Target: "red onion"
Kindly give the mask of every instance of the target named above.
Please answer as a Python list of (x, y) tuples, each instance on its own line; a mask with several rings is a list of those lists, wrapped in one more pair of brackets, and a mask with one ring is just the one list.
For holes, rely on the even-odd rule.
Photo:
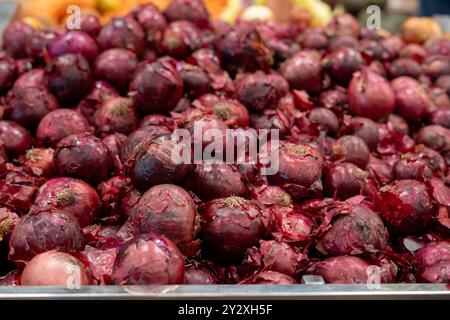
[(194, 98), (202, 95), (207, 93), (207, 92), (211, 91), (211, 80), (209, 76), (199, 67), (185, 63), (183, 63), (180, 72), (181, 77), (183, 81), (184, 90), (188, 97)]
[(130, 217), (118, 233), (122, 238), (129, 238), (137, 234), (144, 233), (155, 233), (163, 235), (172, 241), (176, 244), (180, 244), (192, 241), (198, 230), (198, 222), (195, 203), (189, 193), (182, 188), (174, 185), (162, 184), (151, 188), (143, 194), (137, 203)]
[(326, 283), (333, 284), (367, 284), (369, 275), (370, 267), (369, 263), (357, 257), (349, 256), (339, 256), (337, 257), (327, 258), (315, 266), (315, 274), (321, 275), (324, 279)]
[(93, 131), (85, 117), (74, 111), (69, 109), (57, 109), (44, 116), (37, 127), (36, 136), (37, 140), (41, 145), (53, 147), (60, 141), (67, 136), (74, 134), (84, 133), (86, 132), (90, 133)]
[(0, 138), (4, 143), (3, 145), (9, 154), (14, 155), (24, 154), (23, 153), (30, 148), (32, 141), (32, 137), (29, 131), (20, 125), (15, 122), (11, 121), (0, 120)]
[(208, 255), (220, 261), (231, 261), (241, 259), (247, 249), (257, 244), (265, 232), (265, 228), (262, 215), (259, 208), (250, 201), (239, 197), (230, 197), (222, 199), (216, 199), (206, 204), (201, 213), (202, 219), (203, 251)]
[(70, 214), (77, 218), (81, 227), (84, 227), (93, 223), (100, 211), (101, 207), (101, 202), (96, 190), (86, 183), (80, 180), (69, 178), (55, 178), (50, 180), (40, 187), (39, 192), (36, 197), (34, 204), (30, 211), (34, 214), (42, 212), (53, 212), (55, 211)]
[(438, 109), (436, 110), (430, 114), (429, 121), (430, 124), (435, 124), (440, 125), (448, 129), (450, 129), (450, 109)]
[(130, 17), (113, 17), (100, 31), (97, 40), (99, 46), (102, 51), (114, 48), (122, 48), (131, 50), (139, 54), (143, 52), (145, 45), (145, 34), (138, 22)]
[(158, 61), (151, 63), (144, 62), (137, 69), (130, 85), (130, 94), (139, 110), (145, 113), (151, 113), (169, 111), (173, 109), (182, 97), (183, 89), (183, 83), (181, 77), (177, 71), (169, 61)]
[(28, 87), (35, 87), (44, 86), (45, 84), (45, 70), (41, 68), (37, 68), (29, 71), (23, 74), (14, 82), (13, 89), (14, 90), (22, 89)]
[(21, 163), (28, 172), (33, 174), (37, 176), (50, 177), (54, 174), (53, 167), (54, 150), (50, 148), (46, 149), (42, 148), (33, 148), (29, 149), (21, 159)]
[(368, 172), (362, 170), (352, 163), (343, 162), (329, 167), (325, 170), (323, 183), (325, 192), (328, 195), (339, 199), (344, 200), (355, 195), (361, 194), (364, 186), (365, 179), (369, 176)]
[(430, 126), (423, 127), (418, 133), (416, 138), (418, 143), (422, 143), (435, 150), (440, 151), (450, 151), (450, 129), (445, 128), (439, 125), (428, 125)]
[(95, 124), (99, 131), (106, 134), (113, 133), (120, 133), (129, 134), (137, 127), (138, 117), (131, 98), (116, 97), (105, 101), (100, 107), (95, 114)]
[(391, 229), (396, 232), (402, 234), (410, 234), (420, 232), (426, 228), (430, 220), (433, 213), (433, 207), (426, 186), (421, 182), (414, 180), (398, 180), (392, 184), (382, 187), (379, 191), (376, 203), (378, 210), (383, 216)]
[(194, 51), (200, 48), (201, 45), (200, 32), (196, 25), (188, 21), (181, 20), (170, 23), (165, 29), (162, 36), (161, 45), (164, 52), (173, 57), (178, 58), (182, 58), (186, 57)]
[(94, 60), (98, 54), (98, 48), (96, 43), (92, 37), (88, 34), (82, 31), (73, 30), (75, 31), (69, 31), (63, 35), (53, 40), (47, 47), (47, 51), (50, 58), (55, 58), (62, 55), (71, 53), (72, 54), (79, 54), (83, 56), (90, 61)]
[(444, 283), (449, 281), (450, 277), (450, 243), (447, 241), (441, 241), (439, 242), (431, 242), (421, 248), (416, 254), (414, 258), (418, 271), (418, 273), (421, 279), (426, 282), (437, 283)]
[(88, 14), (90, 15), (83, 15), (81, 16), (80, 25), (80, 31), (82, 31), (88, 34), (93, 38), (95, 39), (98, 35), (101, 29), (101, 25), (99, 19), (96, 15)]
[(31, 41), (36, 32), (32, 27), (25, 23), (19, 20), (14, 20), (7, 26), (3, 33), (3, 46), (8, 54), (13, 57), (17, 59), (25, 58), (29, 56), (31, 48)]
[(296, 280), (291, 277), (287, 275), (278, 272), (270, 271), (266, 271), (257, 274), (240, 282), (240, 284), (245, 284), (274, 285), (287, 285), (296, 284)]
[(114, 284), (129, 285), (162, 284), (182, 284), (184, 281), (184, 263), (182, 255), (174, 244), (169, 240), (162, 236), (151, 234), (142, 234), (125, 243), (119, 251), (115, 263), (112, 278)]
[(344, 47), (333, 51), (325, 57), (325, 64), (327, 67), (332, 78), (341, 84), (346, 85), (349, 83), (352, 78), (353, 73), (359, 70), (363, 63), (363, 59), (359, 52), (351, 48)]
[(11, 236), (10, 243), (9, 260), (19, 263), (28, 261), (36, 255), (46, 251), (55, 249), (65, 251), (82, 250), (84, 246), (83, 235), (79, 223), (72, 215), (60, 212), (44, 212), (37, 214), (31, 214), (27, 215), (18, 223)]
[(199, 285), (214, 284), (218, 283), (218, 280), (214, 274), (203, 267), (194, 265), (192, 265), (185, 268), (185, 277), (184, 284), (193, 285)]
[(102, 52), (95, 61), (94, 66), (94, 76), (96, 79), (103, 80), (113, 85), (116, 89), (122, 93), (126, 93), (128, 90), (129, 84), (138, 65), (139, 60), (133, 51), (121, 48), (113, 48)]
[(368, 148), (366, 143), (361, 139), (356, 136), (347, 135), (338, 139), (335, 143), (332, 150), (333, 158), (338, 160), (345, 161), (352, 163), (356, 165), (362, 169), (365, 169), (369, 160), (370, 152)]
[(34, 129), (41, 119), (48, 113), (59, 108), (58, 102), (54, 96), (48, 92), (48, 91), (45, 87), (38, 86), (32, 87), (20, 88), (12, 91), (12, 95), (9, 99), (8, 103), (10, 110), (8, 117), (11, 120), (15, 121), (24, 126), (31, 129)]
[(283, 189), (277, 186), (261, 185), (263, 186), (253, 188), (252, 195), (253, 199), (257, 200), (266, 205), (278, 205), (284, 207), (290, 207), (293, 205), (293, 201), (290, 195)]
[(320, 56), (313, 52), (304, 51), (298, 53), (283, 63), (280, 67), (280, 74), (288, 81), (291, 88), (301, 90), (305, 90), (312, 93), (318, 92), (322, 86), (322, 70)]
[(59, 142), (56, 147), (54, 162), (55, 170), (58, 175), (78, 178), (95, 183), (98, 183), (107, 179), (110, 173), (112, 165), (111, 155), (106, 147), (100, 139), (88, 133), (83, 134), (73, 134), (68, 136)]
[(79, 286), (89, 285), (90, 283), (88, 272), (80, 261), (76, 258), (66, 253), (60, 252), (54, 250), (39, 254), (30, 261), (23, 270), (20, 281), (22, 286), (60, 286), (68, 288), (76, 288)]
[(449, 56), (444, 56), (437, 55), (429, 57), (423, 62), (422, 67), (425, 74), (433, 79), (437, 79), (441, 76), (450, 74), (450, 61), (448, 57)]
[(336, 133), (339, 128), (339, 123), (337, 118), (335, 114), (330, 110), (326, 108), (313, 108), (310, 112), (308, 117), (310, 121), (318, 126), (319, 131), (322, 131), (326, 133), (332, 134)]
[(169, 21), (182, 20), (186, 20), (190, 21), (195, 24), (200, 28), (204, 28), (209, 26), (209, 14), (207, 10), (203, 1), (197, 0), (173, 0), (165, 10), (164, 14), (168, 19)]
[(89, 268), (92, 274), (92, 278), (96, 280), (100, 284), (104, 285), (108, 285), (112, 284), (112, 275), (114, 264), (117, 254), (119, 248), (113, 248), (101, 250), (90, 246), (86, 246), (83, 252), (81, 253), (82, 257), (86, 259), (89, 265)]
[(387, 117), (394, 109), (395, 103), (395, 97), (394, 92), (388, 82), (382, 76), (367, 68), (363, 68), (361, 72), (355, 73), (349, 85), (348, 92), (348, 101), (351, 112), (359, 116), (361, 116), (376, 120)]
[(131, 14), (134, 18), (141, 26), (146, 36), (146, 47), (156, 50), (160, 49), (160, 44), (162, 33), (165, 28), (167, 24), (166, 20), (164, 16), (157, 7), (150, 3), (145, 4), (136, 6), (132, 11)]
[(7, 56), (3, 56), (0, 52), (0, 91), (2, 91), (10, 88), (14, 82), (14, 81), (16, 77), (16, 68), (15, 61)]
[(391, 78), (395, 78), (403, 76), (408, 76), (414, 78), (420, 78), (418, 77), (422, 74), (422, 70), (421, 67), (419, 63), (412, 59), (406, 58), (399, 58), (392, 62), (388, 69), (390, 74)]
[(188, 188), (204, 201), (208, 201), (217, 198), (223, 198), (235, 195), (241, 197), (246, 197), (248, 194), (248, 188), (243, 176), (234, 165), (230, 165), (225, 163), (221, 164), (211, 164), (205, 163), (196, 165), (192, 173), (188, 177), (187, 184)]
[(91, 86), (91, 71), (88, 61), (83, 56), (76, 54), (65, 54), (53, 59), (51, 63), (47, 65), (46, 71), (46, 75), (49, 91), (55, 95), (63, 106), (71, 106), (76, 104), (89, 90)]

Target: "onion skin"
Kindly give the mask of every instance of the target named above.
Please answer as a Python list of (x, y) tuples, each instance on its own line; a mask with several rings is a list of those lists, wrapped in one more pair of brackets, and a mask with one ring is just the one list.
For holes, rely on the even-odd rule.
[(201, 214), (202, 219), (203, 251), (208, 255), (220, 261), (230, 261), (242, 259), (247, 249), (257, 244), (265, 232), (265, 228), (262, 215), (259, 208), (250, 201), (237, 197), (228, 197), (230, 198), (216, 199), (207, 203)]
[(188, 192), (182, 188), (175, 185), (164, 184), (152, 187), (144, 193), (136, 204), (130, 217), (118, 233), (118, 235), (124, 238), (129, 238), (137, 234), (148, 233), (156, 233), (165, 236), (176, 244), (186, 243), (192, 241), (197, 232), (197, 216), (196, 207), (194, 201)]
[(424, 127), (417, 133), (417, 137), (416, 139), (418, 143), (421, 143), (437, 151), (444, 152), (450, 150), (450, 129), (445, 128), (439, 125), (430, 125), (425, 127)]
[(358, 71), (363, 64), (363, 59), (360, 53), (354, 49), (348, 47), (345, 47), (332, 51), (325, 59), (331, 77), (335, 79), (338, 82), (343, 85), (347, 85), (350, 81), (354, 72)]
[(32, 27), (25, 23), (19, 20), (14, 20), (7, 26), (3, 33), (3, 46), (9, 55), (16, 59), (20, 59), (25, 58), (29, 56), (30, 52), (31, 41), (36, 32)]
[(0, 92), (9, 89), (13, 84), (16, 77), (16, 65), (14, 60), (8, 57), (0, 55)]
[(377, 146), (379, 138), (378, 135), (378, 128), (375, 122), (368, 118), (360, 117), (355, 117), (350, 120), (349, 126), (345, 128), (345, 134), (354, 135), (358, 137), (363, 140), (367, 145), (371, 151), (375, 150)]
[(356, 204), (350, 210), (348, 214), (339, 215), (332, 223), (326, 232), (317, 243), (317, 249), (324, 254), (330, 256), (357, 255), (367, 253), (375, 253), (382, 252), (388, 245), (388, 234), (387, 230), (378, 214), (373, 211), (363, 204)]
[(230, 165), (225, 163), (221, 164), (209, 164), (197, 164), (194, 169), (187, 179), (187, 185), (190, 191), (191, 190), (204, 201), (208, 201), (217, 198), (225, 198), (233, 195), (241, 197), (245, 197), (248, 196), (248, 188), (243, 176), (234, 165)]
[(315, 266), (315, 274), (321, 275), (324, 279), (326, 283), (333, 284), (366, 284), (368, 280), (368, 270), (370, 266), (367, 262), (357, 257), (349, 256), (339, 256), (337, 257), (327, 258)]
[(37, 127), (36, 137), (40, 145), (52, 147), (55, 147), (57, 143), (67, 136), (74, 134), (79, 134), (87, 132), (92, 133), (93, 131), (88, 122), (87, 119), (75, 111), (68, 109), (57, 109), (44, 116)]
[(12, 121), (0, 120), (0, 138), (4, 143), (3, 145), (9, 154), (14, 155), (24, 154), (26, 150), (30, 148), (32, 139), (30, 132), (20, 125)]
[(441, 241), (439, 242), (430, 242), (418, 250), (414, 258), (414, 261), (417, 268), (420, 279), (425, 282), (432, 283), (448, 283), (450, 279), (450, 243), (447, 241)]
[(20, 160), (23, 166), (28, 172), (33, 174), (36, 176), (40, 176), (50, 178), (54, 173), (53, 166), (54, 150), (50, 148), (45, 149), (43, 148), (34, 148), (27, 150), (24, 156), (20, 157)]
[(369, 118), (373, 120), (378, 120), (386, 117), (394, 110), (395, 104), (395, 95), (389, 83), (382, 76), (367, 68), (363, 68), (362, 71), (354, 73), (348, 89), (348, 99), (350, 110), (355, 115)]
[(90, 246), (86, 246), (84, 251), (80, 253), (87, 261), (92, 275), (93, 280), (96, 280), (96, 284), (107, 285), (113, 284), (111, 279), (115, 260), (118, 252), (118, 248), (101, 249), (97, 249)]
[(142, 28), (145, 33), (146, 39), (146, 47), (155, 50), (160, 50), (160, 44), (162, 33), (167, 26), (167, 22), (164, 16), (157, 7), (150, 3), (148, 3), (141, 5), (137, 5), (131, 12), (132, 17), (140, 24)]
[(239, 284), (246, 285), (250, 284), (269, 285), (289, 285), (296, 284), (296, 280), (291, 277), (287, 275), (278, 272), (272, 271), (266, 271), (257, 274), (240, 282)]
[(382, 214), (388, 225), (392, 230), (400, 234), (412, 234), (420, 232), (426, 228), (430, 220), (433, 213), (433, 208), (429, 194), (424, 184), (415, 180), (399, 180), (380, 189), (377, 199), (376, 204), (378, 211)]
[(71, 288), (74, 286), (84, 286), (91, 285), (88, 272), (80, 261), (76, 258), (66, 253), (65, 253), (54, 250), (52, 251), (44, 252), (34, 257), (25, 267), (21, 275), (20, 284), (23, 286), (59, 286)]
[(209, 26), (209, 21), (210, 17), (208, 12), (203, 1), (195, 0), (175, 0), (170, 2), (169, 6), (164, 10), (164, 14), (169, 21), (184, 20), (188, 20), (195, 24), (200, 28), (204, 28)]
[(172, 65), (169, 61), (158, 61), (151, 63), (147, 62), (139, 65), (130, 84), (130, 95), (133, 99), (137, 108), (144, 113), (154, 113), (170, 111), (175, 107), (182, 97), (183, 91), (183, 82), (181, 77), (177, 70)]
[(167, 54), (173, 57), (180, 59), (184, 58), (191, 54), (194, 51), (200, 48), (201, 44), (200, 31), (196, 26), (196, 25), (188, 21), (179, 20), (170, 23), (165, 29), (162, 36), (161, 42), (162, 50)]
[(38, 254), (46, 251), (55, 249), (63, 251), (76, 251), (84, 249), (84, 242), (82, 232), (79, 223), (72, 215), (60, 212), (44, 212), (37, 214), (33, 214), (27, 215), (18, 223), (11, 236), (10, 243), (9, 260), (19, 263), (28, 261)]
[(232, 99), (219, 99), (212, 108), (213, 110), (213, 114), (217, 116), (223, 120), (228, 127), (234, 128), (239, 127), (244, 128), (249, 126), (250, 122), (250, 115), (246, 107), (236, 100)]
[(54, 165), (56, 173), (61, 176), (67, 176), (84, 180), (96, 183), (106, 180), (110, 173), (112, 166), (112, 161), (110, 152), (100, 139), (90, 134), (73, 134), (63, 139), (57, 144), (55, 152)]
[(309, 242), (315, 226), (314, 222), (307, 216), (298, 212), (291, 208), (287, 207), (275, 207), (271, 213), (271, 219), (268, 230), (271, 236), (277, 240), (302, 246)]
[(169, 284), (182, 284), (184, 281), (184, 263), (183, 258), (177, 247), (169, 240), (162, 236), (151, 234), (142, 234), (127, 242), (122, 246), (118, 253), (115, 263), (112, 278), (114, 284), (122, 285)]
[(437, 109), (430, 115), (429, 119), (429, 123), (431, 124), (435, 124), (440, 125), (448, 129), (450, 129), (450, 109)]
[(14, 90), (22, 89), (28, 87), (33, 87), (44, 86), (45, 84), (45, 70), (42, 68), (36, 68), (24, 73), (14, 82), (13, 89)]
[(101, 29), (101, 25), (98, 17), (94, 15), (83, 15), (81, 16), (80, 27), (80, 31), (82, 31), (88, 34), (93, 38), (95, 39), (98, 35)]
[(82, 227), (92, 224), (100, 212), (101, 208), (101, 202), (96, 190), (86, 183), (80, 180), (65, 177), (52, 179), (41, 186), (37, 195), (33, 206), (30, 211), (33, 215), (40, 212), (61, 212), (73, 215), (79, 222)]
[(293, 203), (292, 197), (283, 189), (281, 187), (275, 186), (262, 185), (262, 186), (252, 189), (252, 198), (266, 205), (278, 205), (284, 207), (292, 207)]

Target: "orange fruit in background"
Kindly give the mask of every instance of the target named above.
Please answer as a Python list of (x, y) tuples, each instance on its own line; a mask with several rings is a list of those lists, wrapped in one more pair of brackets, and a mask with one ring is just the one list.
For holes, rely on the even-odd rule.
[(433, 36), (442, 36), (442, 30), (439, 24), (434, 20), (430, 18), (422, 17), (410, 17), (402, 24), (400, 32), (404, 41), (408, 43), (414, 43), (421, 44), (429, 38)]

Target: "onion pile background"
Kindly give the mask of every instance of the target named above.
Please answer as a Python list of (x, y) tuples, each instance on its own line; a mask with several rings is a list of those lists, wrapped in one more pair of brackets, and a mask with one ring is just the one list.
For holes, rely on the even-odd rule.
[[(3, 33), (3, 48), (0, 52), (0, 266), (3, 285), (197, 284), (298, 284), (304, 274), (319, 274), (329, 283), (450, 282), (450, 40), (437, 37), (413, 38), (407, 25), (400, 36), (361, 27), (351, 15), (337, 16), (325, 29), (312, 29), (300, 21), (283, 26), (270, 22), (240, 22), (232, 26), (210, 19), (202, 1), (174, 0), (164, 13), (150, 5), (143, 5), (101, 27), (95, 16), (82, 16), (81, 30), (38, 31), (19, 21), (13, 21)], [(279, 171), (273, 175), (262, 175), (264, 164), (179, 164), (170, 157), (176, 145), (171, 139), (172, 131), (182, 128), (194, 134), (196, 127), (218, 130), (225, 145), (229, 144), (226, 129), (279, 129)], [(201, 146), (206, 147), (211, 140), (202, 135)]]

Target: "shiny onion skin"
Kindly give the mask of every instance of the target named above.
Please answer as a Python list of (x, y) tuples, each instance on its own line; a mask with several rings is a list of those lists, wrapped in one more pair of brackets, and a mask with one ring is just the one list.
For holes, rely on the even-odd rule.
[(73, 256), (63, 252), (54, 250), (50, 251), (44, 252), (36, 256), (28, 262), (23, 271), (20, 278), (20, 284), (23, 286), (50, 286), (73, 287), (90, 285), (91, 284), (89, 272), (79, 260)]
[(123, 285), (170, 284), (182, 284), (184, 281), (184, 261), (182, 256), (177, 247), (169, 240), (165, 237), (153, 234), (142, 234), (125, 243), (118, 252), (113, 271), (112, 280), (114, 284)]
[(73, 215), (79, 222), (82, 227), (92, 224), (100, 212), (101, 208), (101, 202), (99, 196), (94, 188), (81, 180), (70, 178), (56, 178), (48, 181), (40, 187), (39, 191), (35, 199), (34, 204), (30, 211), (33, 215), (42, 212), (61, 212)]
[(318, 55), (313, 52), (304, 51), (298, 53), (288, 60), (283, 63), (280, 67), (280, 74), (288, 81), (291, 89), (304, 90), (313, 93), (319, 92), (322, 87), (322, 68), (320, 58)]
[(172, 241), (176, 244), (186, 243), (192, 241), (198, 231), (199, 222), (194, 201), (188, 192), (179, 186), (167, 184), (163, 184), (152, 187), (144, 193), (136, 204), (131, 215), (117, 234), (126, 239), (138, 234), (145, 233), (154, 233), (163, 235)]
[(4, 143), (3, 145), (7, 152), (12, 155), (17, 155), (25, 153), (30, 147), (32, 142), (32, 137), (29, 131), (17, 123), (13, 121), (0, 120), (0, 138)]
[(139, 54), (143, 52), (145, 45), (145, 34), (138, 22), (130, 17), (115, 17), (108, 22), (100, 31), (97, 40), (99, 47), (102, 51), (113, 48), (122, 48), (131, 50)]
[(345, 161), (352, 163), (356, 165), (361, 169), (365, 169), (369, 160), (370, 153), (369, 149), (367, 145), (364, 141), (356, 136), (347, 135), (338, 139), (333, 146), (332, 151), (332, 158), (336, 160), (340, 160)]
[(198, 266), (194, 265), (188, 266), (186, 267), (185, 272), (185, 277), (184, 284), (196, 285), (217, 284), (218, 280), (216, 276), (211, 272), (204, 267)]
[(364, 188), (365, 179), (369, 176), (369, 173), (359, 168), (354, 164), (346, 162), (342, 162), (332, 166), (327, 167), (324, 173), (323, 184), (325, 192), (328, 195), (343, 200), (361, 193)]
[(55, 39), (47, 46), (47, 50), (50, 58), (54, 58), (62, 55), (70, 53), (75, 54), (80, 54), (90, 61), (94, 60), (97, 56), (99, 51), (96, 43), (94, 39), (88, 34), (82, 31), (75, 30), (69, 31), (63, 35)]
[(229, 198), (217, 199), (207, 203), (200, 213), (202, 218), (202, 223), (203, 251), (208, 255), (219, 261), (233, 261), (241, 259), (244, 255), (247, 249), (257, 244), (265, 232), (264, 220), (260, 209), (250, 201), (239, 197), (227, 197)]
[(363, 68), (362, 71), (354, 73), (348, 89), (348, 99), (350, 110), (355, 115), (369, 118), (373, 120), (378, 120), (386, 117), (394, 110), (395, 104), (395, 95), (389, 82), (377, 73), (367, 68)]
[(66, 176), (83, 179), (91, 182), (98, 183), (107, 179), (112, 167), (112, 161), (110, 152), (101, 140), (91, 134), (86, 133), (84, 134), (73, 134), (66, 137), (57, 144), (55, 151), (54, 163), (55, 171), (61, 176)]
[(20, 264), (28, 261), (38, 254), (49, 250), (74, 251), (82, 250), (84, 247), (84, 242), (81, 228), (76, 218), (72, 215), (57, 211), (55, 212), (44, 212), (37, 214), (28, 214), (21, 220), (13, 231), (10, 241), (9, 259)]

